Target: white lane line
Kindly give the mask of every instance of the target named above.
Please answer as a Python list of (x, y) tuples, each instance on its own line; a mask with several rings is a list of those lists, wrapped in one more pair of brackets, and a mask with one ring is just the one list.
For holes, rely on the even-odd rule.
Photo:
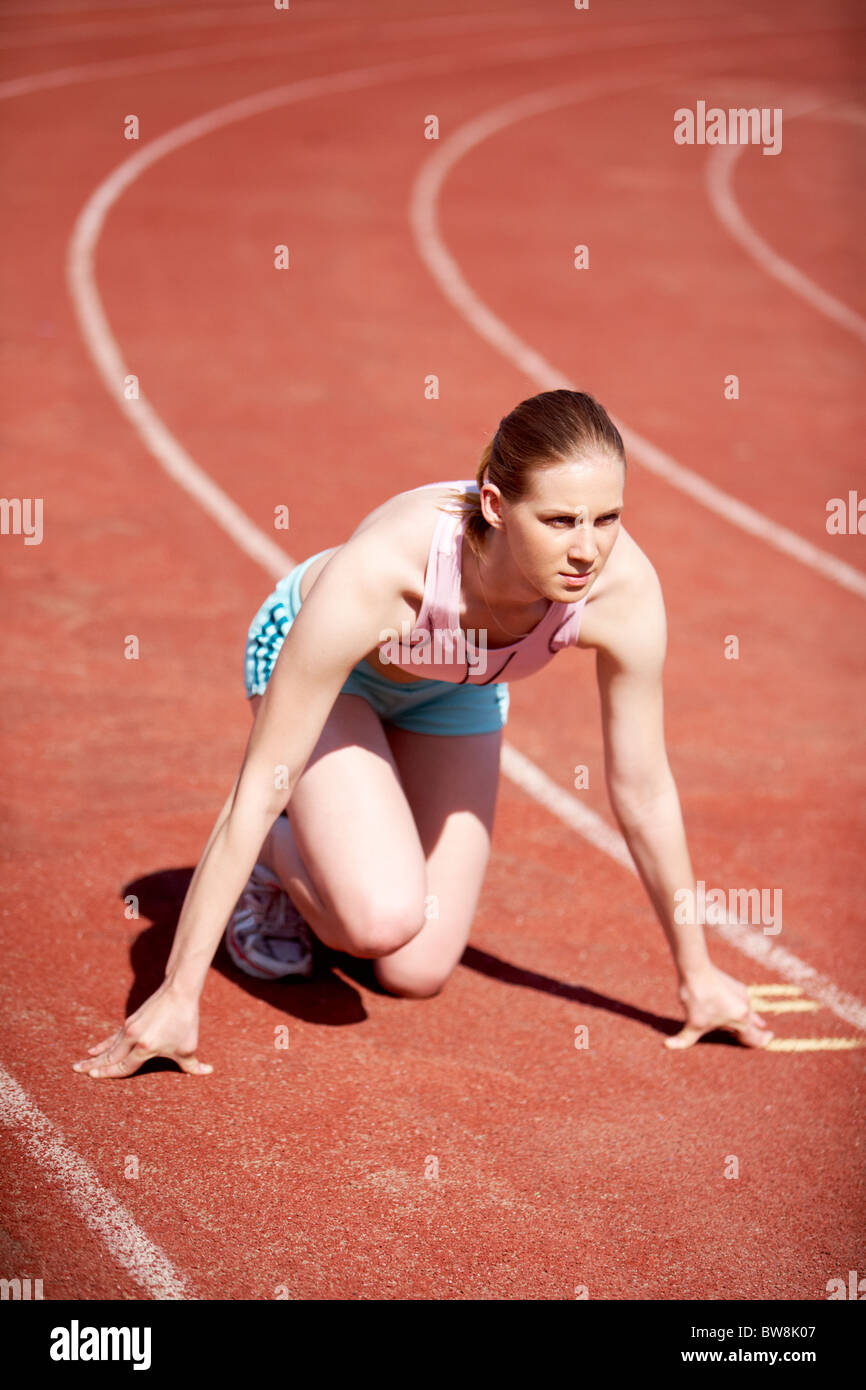
[(36, 1106), (16, 1080), (0, 1065), (0, 1121), (13, 1132), (30, 1158), (39, 1164), (48, 1179), (56, 1184), (63, 1198), (94, 1233), (103, 1240), (114, 1259), (152, 1298), (163, 1300), (198, 1299), (185, 1278), (175, 1268), (163, 1251), (149, 1240), (130, 1214), (101, 1183), (93, 1169), (67, 1144), (59, 1131)]
[[(180, 68), (265, 53), (278, 57), (316, 50), (332, 51), (336, 43), (358, 44), (359, 33), (347, 30), (345, 23), (337, 33), (300, 36), (293, 28), (287, 48), (280, 47), (277, 33), (265, 40), (238, 41), (206, 46), (192, 46), (143, 57), (104, 60), (12, 78), (0, 83), (0, 100), (44, 90), (109, 77)], [(752, 24), (738, 31), (726, 30), (724, 34), (702, 31), (689, 36), (686, 25), (702, 22), (696, 18), (665, 28), (661, 23), (615, 25), (591, 33), (576, 43), (560, 42), (553, 48), (537, 45), (535, 40), (525, 39), (519, 51), (492, 50), (495, 61), (503, 57), (541, 58), (566, 54), (578, 48), (581, 56), (605, 51), (691, 41), (712, 44), (716, 39), (755, 38)], [(417, 37), (450, 37), (442, 33), (443, 15), (433, 19), (417, 21), (382, 21), (365, 27), (372, 42), (390, 42)], [(547, 29), (551, 21), (516, 13), (503, 20), (502, 16), (462, 16), (459, 34), (452, 23), (453, 37), (460, 37), (469, 23), (474, 30), (530, 24)], [(487, 53), (478, 53), (471, 67), (481, 67), (489, 61)], [(468, 64), (455, 62), (453, 70), (465, 69)], [(808, 35), (809, 31), (793, 31), (788, 36)]]
[(789, 981), (801, 984), (812, 998), (819, 1000), (840, 1018), (866, 1033), (866, 1005), (855, 996), (839, 989), (833, 980), (807, 964), (787, 949), (772, 942), (770, 938), (744, 925), (735, 923), (724, 923), (711, 928), (742, 953)]
[(818, 110), (813, 113), (816, 118), (830, 121), (843, 120), (856, 125), (866, 125), (866, 110), (853, 103), (842, 103), (831, 108)]
[[(279, 57), (292, 57), (298, 53), (316, 51), (331, 52), (339, 44), (355, 45), (367, 40), (356, 21), (349, 21), (339, 32), (324, 36), (320, 33), (300, 35), (293, 31), (291, 37), (281, 39), (277, 34), (268, 38), (181, 48), (147, 56), (105, 60), (71, 66), (0, 81), (0, 100), (20, 97), (40, 91), (107, 78), (194, 67), (263, 54)], [(431, 21), (384, 21), (373, 26), (370, 42), (399, 43), (416, 36), (423, 37), (430, 28), (430, 36), (448, 38), (442, 31), (441, 19)], [(494, 16), (471, 16), (473, 29), (502, 27)], [(536, 17), (519, 14), (508, 20), (513, 24), (540, 24)]]
[[(398, 21), (364, 25), (370, 39), (354, 19), (345, 24), (338, 33), (302, 35), (293, 30), (289, 39), (276, 34), (268, 38), (182, 48), (142, 57), (102, 60), (24, 76), (0, 82), (0, 99), (9, 99), (49, 89), (106, 78), (214, 64), (263, 53), (278, 58), (313, 51), (331, 52), (340, 44), (356, 45), (361, 41), (397, 43), (412, 37), (416, 29), (421, 37), (432, 23), (436, 26), (431, 36), (449, 38), (448, 34), (442, 34), (440, 20), (414, 22)], [(499, 28), (495, 17), (469, 17), (479, 22), (472, 27)], [(513, 22), (539, 24), (533, 16), (517, 15)]]
[[(542, 389), (581, 389), (524, 341), (478, 297), (443, 242), (438, 223), (438, 197), (447, 175), (466, 154), (493, 135), (526, 118), (563, 106), (587, 100), (606, 91), (603, 83), (582, 83), (546, 89), (517, 98), (472, 118), (448, 136), (421, 167), (410, 195), (409, 217), (419, 253), (442, 292), (479, 335)], [(717, 487), (678, 462), (635, 431), (616, 420), (628, 452), (652, 472), (717, 515), (862, 598), (866, 598), (866, 575)]]
[(150, 56), (92, 62), (19, 77), (0, 82), (0, 99), (9, 99), (45, 90), (117, 76), (127, 76), (213, 64), (261, 54), (282, 58), (300, 51), (324, 48), (322, 39), (307, 37), (280, 42), (275, 36), (271, 38), (177, 49)]
[[(50, 48), (60, 44), (87, 43), (95, 39), (144, 35), (158, 38), (166, 29), (187, 30), (204, 28), (235, 27), (270, 24), (277, 33), (277, 26), (291, 24), (291, 12), (279, 11), (271, 3), (264, 6), (237, 8), (218, 8), (208, 5), (199, 13), (188, 11), (184, 14), (165, 16), (156, 15), (119, 26), (111, 21), (99, 21), (59, 28), (23, 31), (0, 38), (0, 49), (16, 49), (40, 45)], [(340, 8), (339, 3), (321, 7), (321, 12)], [(307, 16), (308, 21), (319, 16)]]
[[(125, 161), (96, 189), (80, 215), (71, 240), (68, 263), (69, 288), (87, 346), (109, 392), (138, 432), (144, 444), (163, 469), (273, 578), (282, 578), (296, 562), (261, 531), (190, 457), (143, 398), (136, 402), (124, 400), (121, 383), (128, 372), (103, 310), (94, 277), (93, 260), (104, 221), (110, 207), (142, 172), (168, 153), (220, 127), (310, 95), (371, 85), (383, 71), (388, 81), (399, 75), (414, 75), (421, 64), (408, 62), (310, 79), (235, 102), (179, 126)], [(510, 745), (502, 745), (502, 771), (542, 805), (617, 862), (636, 872), (623, 837)], [(736, 948), (789, 980), (809, 983), (810, 993), (847, 1021), (866, 1030), (866, 1005), (838, 990), (832, 981), (764, 937), (752, 937), (744, 926), (727, 924), (712, 927)], [(619, 89), (633, 84), (596, 82), (584, 85), (583, 93)], [(453, 71), (453, 63), (445, 59), (445, 71)], [(442, 68), (442, 60), (434, 59), (436, 71)]]
[[(277, 579), (291, 567), (282, 548), (256, 528), (232, 499), (218, 487), (168, 430), (143, 392), (136, 401), (124, 398), (123, 379), (132, 374), (110, 329), (96, 285), (94, 270), (95, 251), (109, 210), (131, 184), (158, 161), (190, 143), (238, 121), (248, 119), (292, 103), (334, 93), (357, 90), (384, 82), (403, 80), (426, 73), (453, 73), (456, 64), (452, 56), (420, 60), (407, 60), (309, 78), (243, 98), (185, 122), (152, 141), (120, 164), (94, 191), (76, 221), (70, 241), (67, 262), (67, 282), (83, 336), (107, 390), (166, 473), (185, 489), (246, 553)], [(484, 55), (487, 62), (524, 58), (527, 45), (518, 44)], [(620, 82), (593, 85), (593, 89), (615, 90), (636, 84)], [(479, 62), (469, 55), (464, 64), (474, 70)], [(550, 54), (562, 52), (562, 44), (549, 44)]]
[[(820, 1001), (840, 1018), (866, 1033), (866, 1005), (856, 997), (839, 989), (833, 981), (784, 948), (774, 943), (757, 928), (734, 922), (708, 925), (708, 930), (717, 934), (742, 953), (788, 981), (805, 987), (812, 999)], [(519, 787), (558, 818), (635, 875), (637, 872), (625, 839), (596, 813), (582, 804), (572, 793), (563, 789), (515, 748), (504, 743), (501, 755), (501, 770)]]
[[(118, 76), (126, 76), (214, 64), (264, 54), (276, 59), (293, 57), (297, 54), (319, 51), (331, 52), (338, 44), (358, 44), (359, 28), (356, 21), (349, 21), (349, 27), (328, 35), (280, 31), (267, 38), (187, 47), (141, 57), (101, 60), (23, 76), (0, 82), (0, 99), (9, 99), (45, 90)], [(398, 31), (398, 24), (382, 23), (375, 35), (375, 41), (398, 42), (406, 37)]]
[(503, 742), (500, 760), (501, 770), (518, 786), (560, 820), (623, 867), (632, 872), (636, 872), (633, 860), (625, 840), (618, 830), (611, 827), (595, 812), (586, 806), (574, 795), (554, 782), (545, 772), (509, 743)]
[[(839, 326), (855, 335), (860, 341), (866, 343), (866, 319), (820, 287), (795, 266), (777, 253), (754, 229), (743, 214), (733, 191), (733, 176), (744, 147), (739, 145), (713, 147), (705, 168), (707, 190), (712, 208), (727, 231), (765, 273), (772, 277)], [(784, 121), (820, 112), (822, 119), (850, 120), (858, 124), (863, 122), (846, 107), (827, 108), (827, 103), (818, 99), (798, 98), (780, 103), (784, 113)]]
[[(271, 24), (275, 35), (296, 34), (298, 24), (311, 25), (321, 18), (342, 26), (363, 27), (363, 31), (349, 36), (350, 42), (378, 41), (385, 31), (393, 31), (393, 39), (434, 38), (442, 35), (459, 38), (467, 34), (521, 27), (544, 29), (565, 28), (561, 15), (518, 12), (482, 15), (451, 14), (418, 20), (388, 20), (347, 14), (339, 2), (322, 4), (318, 10), (296, 14), (275, 11), (269, 0), (265, 0), (264, 7), (218, 10), (212, 8), (200, 15), (153, 16), (150, 22), (139, 20), (121, 26), (103, 21), (90, 25), (70, 26), (64, 29), (25, 31), (0, 39), (0, 48), (20, 48), (42, 44), (49, 48), (62, 43), (85, 42), (95, 38), (124, 37), (142, 34), (158, 38), (165, 29), (238, 28), (256, 24)], [(601, 39), (604, 46), (621, 43), (620, 31), (635, 31), (639, 42), (658, 39), (658, 26), (611, 25), (603, 32), (590, 35), (590, 41)], [(341, 40), (341, 34), (332, 32), (321, 45)], [(683, 26), (681, 22), (677, 28), (677, 39), (684, 41)], [(702, 41), (704, 34), (695, 34), (695, 42)], [(1, 21), (9, 12), (0, 13)]]

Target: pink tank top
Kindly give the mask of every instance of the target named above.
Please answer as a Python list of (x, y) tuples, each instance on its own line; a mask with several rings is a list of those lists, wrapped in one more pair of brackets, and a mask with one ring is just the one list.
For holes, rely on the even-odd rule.
[[(550, 601), (547, 613), (528, 634), (505, 647), (488, 648), (486, 629), (463, 631), (460, 625), (461, 566), (465, 518), (449, 512), (442, 512), (435, 528), (428, 557), (422, 603), (415, 625), (405, 624), (401, 632), (393, 628), (378, 648), (381, 662), (395, 666), (418, 679), (433, 679), (457, 683), (481, 684), (522, 679), (542, 668), (558, 651), (577, 642), (586, 597), (572, 603)], [(478, 491), (476, 480), (424, 485), (428, 488), (448, 486), (459, 490)]]

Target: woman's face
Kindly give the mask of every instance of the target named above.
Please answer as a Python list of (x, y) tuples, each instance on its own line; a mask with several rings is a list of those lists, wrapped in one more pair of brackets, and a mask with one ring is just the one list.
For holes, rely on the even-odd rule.
[(607, 560), (620, 529), (625, 471), (620, 459), (599, 453), (562, 465), (536, 470), (531, 476), (531, 488), (526, 497), (515, 503), (506, 502), (494, 485), (486, 484), (481, 494), (487, 520), (505, 535), (512, 563), (531, 587), (548, 599), (567, 602), (584, 597), (592, 587)]

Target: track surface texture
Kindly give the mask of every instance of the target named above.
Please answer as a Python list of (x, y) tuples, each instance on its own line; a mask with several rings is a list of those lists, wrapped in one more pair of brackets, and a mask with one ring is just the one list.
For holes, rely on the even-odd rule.
[[(864, 905), (864, 538), (827, 533), (827, 500), (864, 492), (863, 40), (853, 5), (614, 0), (579, 11), (557, 0), (293, 1), (288, 12), (251, 0), (209, 6), (61, 4), (1, 10), (4, 219), (2, 229), (4, 496), (44, 500), (41, 543), (3, 534), (3, 909), (0, 1273), (39, 1276), (50, 1299), (408, 1299), (610, 1299), (826, 1299), (827, 1280), (866, 1268), (863, 1248)], [(470, 476), (499, 417), (558, 377), (592, 393), (646, 446), (767, 522), (761, 536), (630, 453), (625, 522), (659, 571), (669, 616), (665, 727), (696, 874), (709, 885), (782, 888), (783, 931), (707, 932), (714, 962), (751, 986), (787, 986), (769, 1026), (802, 1048), (754, 1051), (719, 1033), (678, 1054), (661, 1045), (683, 1022), (669, 950), (637, 877), (514, 776), (501, 777), (491, 858), (467, 953), (440, 995), (400, 999), (376, 987), (370, 963), (334, 954), (307, 984), (259, 984), (237, 971), (220, 945), (202, 998), (199, 1054), (215, 1071), (197, 1079), (154, 1061), (129, 1080), (95, 1083), (70, 1067), (157, 988), (187, 885), (242, 758), (251, 726), (241, 676), (246, 627), (280, 571), (344, 538), (386, 496), (432, 481)], [(506, 742), (570, 801), (610, 828), (593, 657), (572, 650), (512, 690)], [(674, 143), (674, 110), (698, 103), (783, 109), (782, 152), (743, 147), (725, 185), (752, 243), (732, 235), (712, 191), (724, 151)], [(589, 269), (574, 269), (575, 245), (589, 247)], [(289, 507), (289, 532), (273, 529), (278, 506)], [(138, 377), (140, 399), (123, 399), (126, 376)]]

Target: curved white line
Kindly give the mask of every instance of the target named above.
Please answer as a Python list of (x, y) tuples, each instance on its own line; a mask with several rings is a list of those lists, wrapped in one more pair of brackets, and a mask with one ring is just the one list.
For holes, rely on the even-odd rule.
[[(0, 81), (0, 99), (9, 99), (44, 90), (110, 77), (184, 68), (261, 54), (294, 57), (296, 53), (326, 50), (330, 52), (338, 45), (357, 44), (363, 29), (365, 41), (396, 43), (414, 37), (440, 37), (442, 27), (441, 20), (423, 21), (383, 21), (379, 23), (363, 25), (352, 19), (336, 33), (299, 35), (295, 29), (263, 39), (231, 41), (205, 46), (187, 47), (141, 57), (101, 60)], [(499, 28), (501, 16), (471, 16), (465, 18), (474, 20), (473, 30)], [(508, 23), (539, 24), (534, 16), (519, 15), (509, 18)], [(466, 25), (461, 22), (458, 37), (465, 32)]]
[[(235, 540), (239, 547), (275, 578), (283, 577), (293, 562), (283, 549), (250, 522), (244, 513), (193, 459), (173, 436), (143, 393), (134, 402), (125, 398), (122, 385), (131, 372), (110, 329), (95, 282), (94, 255), (107, 214), (119, 197), (143, 172), (169, 154), (228, 125), (303, 100), (434, 73), (452, 74), (461, 64), (451, 56), (399, 61), (304, 79), (231, 102), (184, 123), (151, 142), (125, 160), (97, 187), (78, 216), (70, 241), (67, 260), (67, 282), (84, 340), (108, 391), (166, 473), (198, 501), (199, 505)], [(461, 65), (474, 71), (481, 64), (498, 65), (510, 61), (525, 61), (527, 44), (519, 43), (464, 58)], [(565, 47), (560, 41), (534, 46), (545, 51), (544, 56), (560, 55)], [(574, 47), (586, 47), (577, 40)]]
[[(828, 318), (866, 344), (866, 319), (841, 301), (825, 291), (791, 263), (778, 254), (755, 230), (744, 216), (733, 191), (733, 175), (744, 145), (714, 147), (706, 164), (706, 182), (710, 203), (718, 218), (732, 237), (763, 270)], [(784, 103), (784, 121), (810, 114), (817, 114), (820, 106), (823, 119), (851, 120), (859, 124), (863, 121), (841, 106), (837, 112), (826, 108), (826, 103)]]
[[(106, 60), (26, 75), (0, 82), (0, 99), (105, 77), (197, 65), (200, 60), (212, 57), (253, 55), (263, 51), (281, 54), (276, 38), (265, 40), (238, 41), (204, 47), (190, 47), (140, 58)], [(551, 56), (579, 47), (581, 55), (635, 47), (662, 46), (667, 43), (712, 42), (719, 38), (730, 39), (755, 37), (757, 31), (749, 24), (736, 31), (687, 33), (687, 26), (699, 23), (699, 17), (678, 21), (666, 30), (658, 20), (642, 24), (618, 24), (589, 34), (576, 44), (560, 43), (553, 49), (538, 48), (533, 40), (524, 40), (522, 52), (524, 58)], [(377, 41), (439, 35), (445, 16), (416, 21), (381, 21), (372, 36)], [(466, 31), (462, 19), (473, 20), (473, 28), (501, 28), (504, 17), (508, 24), (532, 23), (550, 29), (550, 22), (517, 14), (506, 16), (481, 16), (461, 17), (461, 31)], [(290, 36), (291, 52), (327, 47), (345, 37), (342, 30), (339, 35)], [(809, 30), (787, 31), (787, 36), (808, 36)], [(357, 42), (357, 34), (349, 34), (345, 42)], [(475, 66), (483, 65), (484, 56), (479, 54)]]
[[(553, 815), (634, 875), (637, 871), (623, 836), (570, 792), (561, 787), (509, 743), (503, 742), (501, 753), (501, 769), (512, 781)], [(809, 996), (823, 1004), (841, 1019), (866, 1032), (866, 1003), (839, 988), (831, 978), (819, 972), (794, 954), (756, 930), (738, 922), (727, 922), (720, 924), (708, 924), (709, 928), (742, 953), (782, 977), (807, 989)]]
[[(263, 7), (223, 8), (206, 8), (205, 12), (153, 17), (120, 26), (100, 20), (93, 24), (23, 32), (7, 37), (0, 37), (0, 49), (10, 50), (40, 45), (51, 47), (61, 44), (87, 43), (94, 39), (110, 37), (159, 36), (165, 29), (190, 30), (203, 28), (236, 28), (267, 23), (275, 25), (292, 23), (292, 11), (278, 11), (266, 3)], [(321, 9), (340, 9), (338, 2)], [(307, 20), (313, 20), (319, 16), (310, 15)]]
[(842, 119), (856, 125), (866, 125), (866, 109), (853, 103), (842, 103), (831, 108), (823, 108), (812, 113), (816, 118), (831, 121)]
[(333, 40), (322, 40), (320, 36), (294, 37), (281, 41), (273, 38), (182, 48), (148, 56), (96, 61), (0, 81), (0, 99), (8, 99), (41, 91), (106, 78), (193, 67), (262, 54), (278, 57), (331, 46)]
[[(515, 11), (487, 14), (447, 14), (418, 19), (388, 21), (374, 17), (334, 14), (344, 8), (339, 0), (323, 3), (314, 11), (275, 11), (270, 0), (263, 0), (258, 7), (211, 9), (200, 15), (185, 14), (153, 17), (121, 26), (100, 21), (90, 26), (72, 26), (66, 29), (28, 31), (14, 36), (8, 43), (0, 37), (0, 47), (19, 48), (43, 42), (50, 47), (59, 43), (83, 42), (93, 38), (133, 36), (137, 34), (158, 35), (167, 28), (184, 29), (207, 27), (241, 27), (245, 24), (281, 24), (295, 31), (298, 24), (312, 24), (321, 18), (333, 16), (334, 22), (343, 25), (360, 26), (378, 40), (378, 29), (394, 29), (396, 38), (435, 37), (443, 30), (456, 37), (466, 33), (524, 27), (551, 28), (563, 22), (562, 15)], [(31, 9), (19, 12), (28, 15), (51, 12)], [(8, 10), (0, 13), (0, 21), (12, 12)], [(614, 30), (629, 26), (610, 26)], [(158, 5), (161, 0), (148, 0)], [(105, 8), (119, 8), (116, 4)]]
[(0, 1123), (12, 1130), (30, 1160), (39, 1164), (48, 1181), (55, 1184), (61, 1196), (95, 1234), (103, 1240), (114, 1259), (153, 1299), (166, 1300), (197, 1299), (185, 1277), (178, 1272), (163, 1251), (148, 1238), (129, 1212), (102, 1184), (93, 1168), (68, 1145), (61, 1133), (31, 1100), (13, 1076), (0, 1065)]
[[(585, 83), (542, 90), (505, 103), (469, 120), (452, 133), (420, 168), (410, 196), (409, 217), (419, 254), (448, 300), (486, 341), (542, 389), (580, 389), (529, 345), (481, 300), (471, 287), (445, 245), (439, 229), (437, 203), (444, 180), (460, 159), (489, 137), (520, 120), (563, 105), (583, 101), (608, 89), (597, 83)], [(622, 422), (615, 420), (628, 451), (652, 472), (727, 521), (862, 598), (866, 598), (865, 575), (686, 468)]]

